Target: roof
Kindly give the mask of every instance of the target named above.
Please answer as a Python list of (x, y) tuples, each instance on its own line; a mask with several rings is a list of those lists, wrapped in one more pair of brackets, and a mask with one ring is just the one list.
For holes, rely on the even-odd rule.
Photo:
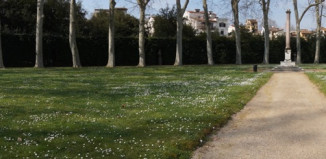
[[(203, 18), (190, 18), (195, 20), (197, 21), (204, 22), (205, 22), (205, 19)], [(217, 19), (216, 21), (217, 17), (216, 19), (209, 19), (210, 22), (217, 22)]]
[(301, 32), (303, 34), (312, 34), (313, 32), (314, 31), (310, 31), (307, 29), (301, 29), (300, 33)]
[[(115, 10), (125, 11), (129, 10), (126, 8), (115, 8)], [(95, 9), (95, 11), (109, 11), (111, 9)]]
[[(197, 12), (195, 11), (188, 11), (186, 12), (193, 13), (197, 13), (204, 14), (204, 11)], [(210, 15), (217, 15), (215, 13), (211, 13)]]
[(117, 10), (129, 10), (126, 8), (114, 8)]
[(246, 22), (248, 22), (248, 21), (252, 23), (257, 23), (257, 20), (255, 19), (247, 19)]
[(279, 28), (273, 27), (269, 29), (271, 32), (277, 32), (282, 31), (284, 30)]
[(186, 12), (193, 13), (202, 13), (203, 14), (205, 12), (201, 11), (200, 12), (194, 11), (188, 11)]

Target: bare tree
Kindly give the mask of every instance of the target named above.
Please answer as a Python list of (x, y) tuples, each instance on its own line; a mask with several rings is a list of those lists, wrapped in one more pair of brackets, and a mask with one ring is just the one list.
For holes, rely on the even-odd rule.
[(115, 7), (116, 3), (115, 0), (110, 0), (110, 4), (109, 19), (109, 25), (108, 42), (108, 60), (107, 67), (115, 67), (115, 51), (114, 40), (115, 34), (114, 17)]
[(137, 0), (138, 5), (140, 9), (139, 26), (139, 62), (138, 67), (144, 67), (145, 65), (145, 13), (146, 7), (150, 0)]
[(73, 66), (74, 68), (78, 68), (81, 67), (81, 63), (80, 61), (78, 49), (76, 41), (76, 10), (75, 12), (76, 4), (76, 0), (71, 0), (70, 3), (70, 19), (69, 36), (69, 40), (72, 56)]
[(188, 5), (189, 1), (190, 0), (185, 0), (183, 7), (181, 9), (181, 5), (180, 0), (176, 0), (177, 12), (177, 30), (176, 37), (177, 35), (176, 44), (176, 56), (174, 65), (177, 66), (181, 66), (183, 64), (182, 59), (182, 41), (183, 23), (183, 16)]
[(298, 9), (298, 5), (297, 0), (293, 0), (294, 9), (295, 13), (296, 23), (296, 32), (297, 36), (296, 38), (297, 54), (297, 61), (296, 59), (297, 64), (301, 64), (302, 60), (301, 59), (301, 53), (302, 55), (301, 48), (300, 31), (300, 24), (306, 12), (312, 7), (318, 5), (325, 0), (321, 0), (321, 2), (317, 3), (310, 4), (306, 7), (304, 11), (301, 15), (302, 16), (299, 16)]
[(233, 12), (234, 20), (235, 32), (236, 48), (236, 64), (242, 64), (241, 55), (241, 35), (240, 31), (239, 16), (239, 4), (240, 0), (231, 0), (232, 12)]
[(206, 30), (207, 38), (207, 53), (208, 61), (208, 65), (214, 65), (214, 63), (212, 51), (212, 46), (211, 29), (211, 24), (209, 18), (208, 10), (207, 5), (207, 0), (203, 0), (203, 4), (205, 19)]
[[(315, 57), (314, 62), (315, 64), (319, 64), (320, 56), (320, 51), (321, 35), (321, 26), (323, 11), (323, 6), (322, 4), (320, 9), (320, 5), (316, 5), (315, 9), (316, 17), (316, 22), (317, 26), (316, 31), (316, 44)], [(321, 0), (315, 0), (315, 3), (321, 3)]]
[(2, 47), (2, 43), (1, 39), (2, 39), (1, 35), (2, 31), (1, 22), (1, 14), (0, 16), (0, 68), (4, 68), (3, 58)]
[(44, 6), (44, 0), (37, 0), (37, 15), (36, 32), (36, 58), (35, 65), (34, 67), (38, 68), (42, 68), (44, 67), (43, 62), (43, 20), (44, 16), (43, 12)]
[(270, 0), (260, 0), (260, 3), (262, 7), (263, 14), (264, 26), (265, 30), (264, 35), (264, 42), (265, 40), (264, 45), (265, 45), (264, 56), (263, 63), (265, 64), (269, 64), (269, 52), (270, 46), (269, 41), (270, 43), (269, 35), (270, 31), (269, 30), (269, 18), (268, 18), (270, 6)]

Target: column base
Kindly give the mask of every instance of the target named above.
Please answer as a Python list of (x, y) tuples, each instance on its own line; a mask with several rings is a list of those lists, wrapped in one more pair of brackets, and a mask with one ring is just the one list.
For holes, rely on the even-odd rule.
[(286, 61), (281, 61), (280, 64), (281, 67), (295, 67), (296, 66), (295, 62), (293, 62), (290, 60), (284, 60)]

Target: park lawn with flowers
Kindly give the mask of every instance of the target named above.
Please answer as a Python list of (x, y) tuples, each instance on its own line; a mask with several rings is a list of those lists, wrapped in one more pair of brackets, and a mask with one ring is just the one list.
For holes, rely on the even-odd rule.
[(326, 64), (300, 64), (299, 67), (300, 67), (307, 71), (308, 72), (312, 72), (316, 71), (320, 72), (321, 71), (326, 71)]
[(313, 83), (318, 86), (321, 91), (326, 95), (326, 65), (324, 64), (320, 65), (304, 65), (303, 68), (305, 68), (307, 70), (306, 74)]
[(252, 73), (252, 65), (237, 66), (233, 65), (225, 66), (189, 66), (177, 67), (169, 66), (138, 68), (134, 67), (119, 67), (111, 69), (100, 67), (83, 68), (79, 69), (67, 68), (48, 68), (44, 69), (24, 68), (11, 68), (0, 71), (0, 158), (123, 158), (189, 158), (196, 147), (204, 143), (208, 134), (222, 126), (230, 119), (231, 115), (239, 111), (256, 93), (258, 89), (268, 81), (272, 74), (267, 72)]

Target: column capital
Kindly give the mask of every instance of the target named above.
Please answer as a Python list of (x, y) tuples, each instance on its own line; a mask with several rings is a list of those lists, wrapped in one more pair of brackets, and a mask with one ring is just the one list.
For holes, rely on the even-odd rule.
[(291, 10), (289, 9), (285, 12), (287, 13), (291, 13)]

